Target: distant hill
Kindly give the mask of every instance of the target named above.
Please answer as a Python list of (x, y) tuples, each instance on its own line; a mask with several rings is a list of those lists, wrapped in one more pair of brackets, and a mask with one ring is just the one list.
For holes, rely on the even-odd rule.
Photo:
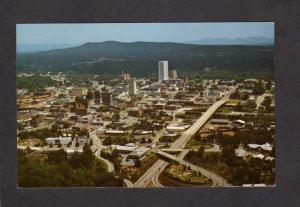
[(17, 44), (17, 53), (21, 53), (36, 52), (51, 50), (56, 49), (60, 49), (72, 47), (80, 45), (78, 44)]
[(127, 70), (137, 77), (146, 76), (156, 76), (158, 64), (158, 60), (168, 60), (170, 69), (174, 68), (181, 72), (190, 73), (204, 71), (204, 68), (210, 67), (219, 70), (242, 71), (272, 71), (274, 65), (273, 50), (273, 46), (255, 46), (225, 45), (202, 45), (165, 42), (136, 42), (128, 43), (112, 41), (104, 42), (91, 42), (75, 47), (39, 52), (17, 54), (17, 71), (34, 71), (38, 70), (51, 71), (71, 71), (79, 73), (104, 74), (120, 74), (120, 71)]
[(227, 38), (216, 38), (202, 39), (188, 42), (189, 44), (206, 45), (258, 45), (256, 46), (263, 45), (274, 45), (274, 38), (268, 38), (266, 37), (262, 36), (260, 37), (256, 37), (238, 38), (231, 38), (233, 39)]

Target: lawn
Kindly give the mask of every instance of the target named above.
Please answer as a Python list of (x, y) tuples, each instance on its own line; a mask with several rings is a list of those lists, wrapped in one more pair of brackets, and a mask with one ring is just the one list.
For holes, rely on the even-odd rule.
[(164, 171), (163, 175), (168, 178), (161, 177), (162, 181), (163, 179), (164, 184), (168, 184), (172, 186), (175, 185), (183, 186), (190, 185), (209, 186), (213, 185), (212, 184), (212, 180), (203, 175), (190, 170), (185, 167), (181, 165), (171, 165)]
[(190, 139), (186, 146), (187, 149), (197, 150), (202, 146), (206, 149), (214, 148), (213, 147), (213, 145), (209, 144), (204, 144), (197, 141), (193, 138), (191, 139)]

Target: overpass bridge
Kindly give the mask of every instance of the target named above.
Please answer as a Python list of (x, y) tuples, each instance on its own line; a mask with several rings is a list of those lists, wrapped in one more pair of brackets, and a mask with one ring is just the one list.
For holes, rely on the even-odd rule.
[(160, 151), (168, 152), (173, 153), (179, 153), (184, 151), (184, 149), (178, 149), (164, 148), (165, 149), (160, 149)]
[[(234, 92), (236, 89), (236, 87), (234, 87), (224, 95), (222, 99), (214, 103), (195, 123), (180, 136), (177, 140), (173, 142), (170, 148), (171, 149), (183, 149), (189, 140), (195, 133), (201, 129), (210, 118), (222, 105), (226, 103), (229, 99), (230, 94)], [(169, 163), (163, 160), (159, 160), (146, 171), (133, 186), (134, 187), (145, 187), (152, 179), (154, 177), (161, 173), (167, 166), (168, 164)], [(179, 155), (179, 156), (184, 157), (183, 155)], [(218, 184), (222, 185), (222, 182)]]

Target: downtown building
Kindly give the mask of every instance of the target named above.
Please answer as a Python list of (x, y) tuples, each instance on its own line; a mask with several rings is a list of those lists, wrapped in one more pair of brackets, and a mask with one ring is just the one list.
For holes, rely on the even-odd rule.
[(158, 81), (160, 82), (166, 80), (170, 79), (169, 78), (168, 73), (168, 61), (159, 61), (158, 64)]
[(105, 105), (113, 105), (112, 94), (112, 93), (107, 91), (103, 91), (102, 94), (102, 104)]
[(131, 78), (129, 82), (129, 95), (131, 96), (135, 96), (137, 93), (136, 78)]
[(173, 79), (177, 79), (178, 75), (177, 74), (177, 70), (171, 70), (170, 73), (170, 78)]

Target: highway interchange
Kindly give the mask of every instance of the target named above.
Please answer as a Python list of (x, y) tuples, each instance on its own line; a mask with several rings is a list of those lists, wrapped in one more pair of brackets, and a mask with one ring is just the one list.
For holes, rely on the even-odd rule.
[[(234, 87), (224, 95), (222, 99), (214, 103), (196, 122), (188, 129), (174, 142), (172, 144), (170, 148), (173, 149), (180, 149), (184, 148), (186, 144), (193, 135), (202, 128), (209, 119), (217, 110), (219, 108), (229, 100), (229, 98), (230, 94), (234, 92), (236, 89), (236, 87)], [(154, 184), (157, 183), (157, 178), (160, 173), (168, 166), (168, 162), (160, 159), (147, 170), (139, 179), (136, 183), (134, 183), (133, 187), (146, 187), (150, 182), (154, 180)], [(215, 186), (229, 186), (231, 185), (225, 181), (222, 177), (203, 168), (202, 168), (201, 172), (205, 175), (208, 175), (213, 181)], [(183, 161), (183, 157), (179, 155), (182, 159), (179, 159)]]

